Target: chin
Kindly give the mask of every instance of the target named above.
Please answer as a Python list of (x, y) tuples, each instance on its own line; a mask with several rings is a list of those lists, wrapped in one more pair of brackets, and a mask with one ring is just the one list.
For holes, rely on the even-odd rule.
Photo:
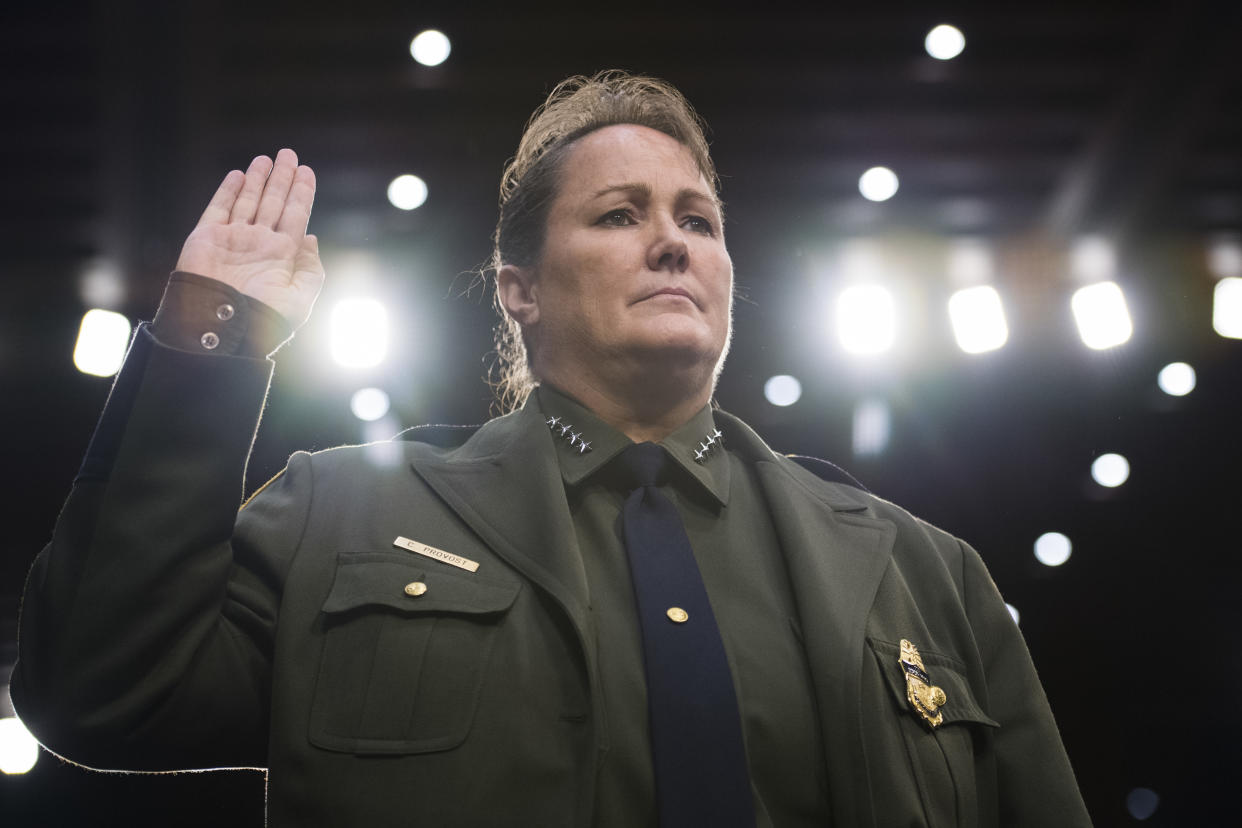
[(666, 371), (673, 369), (680, 371), (695, 370), (701, 367), (710, 373), (714, 372), (722, 354), (722, 345), (716, 338), (690, 335), (680, 336), (667, 336), (647, 338), (635, 343), (630, 350), (653, 370)]
[(634, 332), (633, 340), (644, 348), (656, 350), (665, 349), (671, 352), (683, 351), (701, 354), (709, 353), (716, 354), (721, 350), (723, 344), (721, 335), (699, 320), (679, 315), (667, 315), (653, 324), (643, 326), (642, 329)]

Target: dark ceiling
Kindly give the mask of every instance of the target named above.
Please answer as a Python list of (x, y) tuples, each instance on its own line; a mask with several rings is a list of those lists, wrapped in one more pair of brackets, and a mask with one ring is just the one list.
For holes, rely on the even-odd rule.
[[(1212, 333), (1210, 245), (1242, 233), (1242, 84), (1240, 3), (819, 4), (734, 13), (695, 3), (669, 10), (611, 3), (552, 14), (513, 4), (149, 2), (117, 0), (5, 11), (0, 152), (6, 163), (0, 266), (10, 298), (0, 305), (0, 363), (6, 443), (5, 543), (0, 548), (0, 672), (11, 666), (22, 575), (47, 537), (108, 390), (108, 380), (80, 375), (69, 360), (81, 313), (101, 298), (134, 321), (151, 318), (183, 238), (223, 172), (291, 145), (321, 182), (312, 228), (322, 240), (330, 280), (321, 304), (356, 290), (383, 297), (394, 310), (395, 352), (383, 367), (353, 377), (325, 369), (318, 318), (285, 350), (250, 470), (251, 488), (280, 468), (289, 451), (363, 439), (346, 401), (359, 384), (380, 384), (393, 396), (395, 423), (477, 422), (489, 415), (483, 358), (489, 347), (490, 303), (470, 273), (488, 256), (499, 174), (530, 112), (562, 77), (615, 66), (664, 77), (682, 89), (711, 125), (740, 295), (735, 342), (718, 398), (781, 450), (829, 456), (874, 489), (978, 547), (1010, 603), (1016, 604), (1097, 825), (1130, 824), (1125, 795), (1141, 785), (1162, 796), (1150, 825), (1218, 824), (1241, 756), (1237, 515), (1242, 344)], [(257, 777), (101, 778), (45, 758), (27, 777), (0, 778), (0, 808), (22, 824), (97, 825), (100, 807), (130, 825), (165, 824), (170, 802), (192, 803), (176, 824), (261, 824), (262, 784)], [(860, 367), (836, 353), (830, 335), (834, 250), (858, 237), (878, 243), (908, 304), (906, 346), (893, 361)], [(1006, 349), (971, 359), (955, 350), (944, 320), (947, 243), (963, 236), (991, 244), (1012, 330)], [(1137, 329), (1130, 344), (1100, 354), (1081, 347), (1068, 310), (1071, 245), (1086, 233), (1111, 241)], [(851, 456), (852, 406), (865, 395), (886, 398), (893, 410), (893, 444), (878, 459)], [(408, 40), (427, 26), (447, 32), (454, 51), (444, 66), (426, 69), (409, 59)], [(1164, 398), (1153, 386), (1158, 367), (1177, 358), (1196, 365), (1200, 387), (1186, 399)], [(1120, 490), (1102, 490), (1086, 477), (1091, 459), (1106, 450), (1126, 453), (1135, 472)], [(940, 63), (921, 50), (926, 30), (943, 21), (962, 28), (968, 44), (960, 58)], [(1030, 541), (1052, 527), (1074, 538), (1075, 557), (1055, 571), (1034, 562)], [(896, 170), (902, 185), (894, 200), (874, 205), (858, 196), (858, 174), (877, 163)], [(387, 204), (387, 181), (409, 171), (427, 180), (429, 202), (409, 214)], [(788, 410), (764, 402), (763, 380), (780, 372), (800, 377), (805, 396)]]

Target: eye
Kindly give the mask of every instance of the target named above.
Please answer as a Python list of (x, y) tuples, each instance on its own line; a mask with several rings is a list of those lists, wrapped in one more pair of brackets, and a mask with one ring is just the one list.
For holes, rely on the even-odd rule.
[(616, 209), (606, 213), (596, 222), (601, 225), (618, 227), (631, 225), (636, 223), (628, 209)]
[(695, 215), (687, 216), (683, 221), (683, 225), (693, 232), (701, 233), (705, 235), (715, 236), (715, 226), (710, 220), (704, 217)]

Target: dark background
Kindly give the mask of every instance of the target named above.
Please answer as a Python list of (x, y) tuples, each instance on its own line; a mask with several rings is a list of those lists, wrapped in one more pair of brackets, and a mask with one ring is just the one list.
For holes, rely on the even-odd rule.
[[(493, 313), (470, 273), (488, 257), (499, 175), (530, 112), (561, 77), (615, 66), (665, 77), (682, 89), (710, 123), (740, 294), (733, 351), (717, 397), (778, 449), (827, 457), (848, 468), (874, 491), (974, 544), (1020, 618), (1097, 825), (1132, 825), (1125, 798), (1137, 786), (1160, 796), (1152, 826), (1233, 825), (1242, 736), (1237, 513), (1242, 344), (1212, 332), (1209, 246), (1242, 232), (1242, 77), (1238, 4), (1187, 3), (817, 4), (817, 12), (773, 4), (742, 14), (703, 4), (599, 4), (562, 12), (462, 3), (150, 3), (117, 1), (32, 7), (0, 17), (3, 189), (0, 229), (0, 382), (5, 498), (0, 553), (0, 684), (12, 665), (23, 574), (50, 533), (111, 382), (79, 373), (70, 361), (79, 319), (110, 272), (122, 289), (104, 304), (134, 320), (151, 318), (181, 243), (223, 173), (287, 144), (317, 171), (321, 185), (311, 228), (320, 235), (330, 278), (317, 315), (283, 354), (248, 476), (251, 489), (280, 468), (288, 452), (365, 439), (347, 399), (361, 385), (383, 386), (395, 401), (390, 430), (425, 422), (478, 422), (488, 417), (489, 393), (483, 381)], [(262, 825), (263, 778), (254, 772), (128, 777), (87, 772), (44, 753), (30, 774), (0, 778), (0, 817), (5, 825)], [(833, 251), (860, 237), (882, 248), (904, 313), (897, 354), (880, 361), (845, 358), (833, 339), (831, 298), (842, 283)], [(943, 305), (952, 288), (944, 264), (948, 241), (965, 235), (993, 244), (1011, 335), (1002, 351), (969, 357), (954, 347)], [(1085, 233), (1111, 240), (1136, 329), (1128, 345), (1093, 353), (1078, 341), (1069, 310), (1071, 243)], [(384, 299), (393, 318), (394, 352), (380, 368), (349, 374), (325, 358), (326, 309), (338, 297), (361, 291)], [(892, 443), (879, 457), (852, 456), (851, 413), (861, 397), (883, 397), (892, 408)], [(407, 54), (411, 36), (431, 26), (449, 34), (454, 53), (440, 68), (419, 67)], [(409, 214), (386, 203), (387, 181), (409, 171), (428, 182), (429, 202)], [(941, 21), (966, 32), (966, 52), (944, 64), (923, 53), (923, 35)], [(877, 206), (858, 196), (858, 174), (877, 163), (898, 171), (902, 189)], [(1112, 491), (1090, 481), (1090, 461), (1111, 450), (1130, 458), (1131, 480)], [(1183, 399), (1160, 394), (1155, 373), (1176, 359), (1195, 366), (1199, 387)], [(1032, 557), (1033, 539), (1055, 529), (1074, 541), (1070, 562), (1052, 570)], [(802, 400), (782, 409), (763, 400), (764, 380), (785, 372), (802, 380)]]

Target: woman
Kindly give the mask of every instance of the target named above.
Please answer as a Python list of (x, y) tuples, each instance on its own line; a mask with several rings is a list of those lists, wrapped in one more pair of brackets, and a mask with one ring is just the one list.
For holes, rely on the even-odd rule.
[[(407, 463), (377, 469), (357, 447), (293, 455), (286, 470), (236, 512), (246, 458), (273, 367), (264, 357), (308, 317), (323, 278), (315, 238), (304, 234), (316, 182), (289, 149), (228, 174), (187, 242), (155, 321), (139, 331), (62, 516), (27, 585), (12, 696), (25, 722), (49, 748), (87, 766), (144, 770), (214, 767), (267, 767), (269, 825), (1089, 825), (1041, 687), (1022, 640), (975, 551), (860, 489), (825, 463), (805, 468), (770, 450), (746, 425), (708, 404), (729, 343), (732, 279), (714, 171), (698, 119), (678, 92), (662, 82), (614, 72), (564, 82), (532, 119), (503, 182), (494, 264), (505, 399), (513, 410), (479, 429), (414, 428), (401, 439)], [(674, 577), (644, 571), (645, 543), (658, 545), (657, 566), (681, 555)], [(661, 466), (657, 477), (626, 479), (637, 454)]]

